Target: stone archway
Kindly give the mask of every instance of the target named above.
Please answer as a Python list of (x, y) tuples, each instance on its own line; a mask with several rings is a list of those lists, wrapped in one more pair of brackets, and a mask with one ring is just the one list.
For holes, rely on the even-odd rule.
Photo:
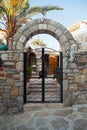
[(33, 21), (30, 21), (32, 22), (26, 24), (24, 27), (20, 28), (18, 32), (15, 34), (14, 39), (14, 48), (18, 50), (20, 49), (24, 49), (24, 47), (27, 41), (33, 36), (37, 34), (41, 34), (41, 33), (53, 35), (52, 36), (55, 38), (59, 41), (61, 48), (62, 46), (63, 53), (65, 53), (70, 50), (71, 45), (74, 44), (75, 40), (74, 42), (74, 39), (68, 30), (61, 24), (52, 20), (48, 19), (37, 19)]
[(69, 90), (69, 76), (68, 76), (71, 71), (69, 68), (69, 58), (71, 45), (75, 43), (75, 41), (71, 34), (69, 32), (64, 26), (59, 23), (49, 19), (37, 19), (33, 21), (30, 21), (32, 22), (25, 24), (27, 25), (22, 28), (21, 27), (17, 33), (16, 33), (14, 37), (14, 41), (13, 46), (14, 44), (14, 49), (19, 50), (24, 50), (24, 47), (27, 41), (33, 36), (37, 34), (46, 33), (44, 34), (49, 34), (56, 38), (59, 42), (63, 52), (63, 85), (64, 83), (63, 88), (63, 96), (64, 94), (63, 100), (64, 98), (63, 103), (65, 105), (71, 105), (72, 103), (72, 95)]

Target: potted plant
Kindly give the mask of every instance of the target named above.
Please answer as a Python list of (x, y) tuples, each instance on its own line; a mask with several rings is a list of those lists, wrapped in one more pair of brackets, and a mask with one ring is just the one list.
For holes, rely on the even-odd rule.
[(0, 51), (4, 51), (8, 50), (8, 49), (7, 45), (4, 44), (2, 40), (0, 40)]
[(26, 74), (27, 80), (29, 80), (32, 74), (32, 67), (31, 66), (27, 66), (26, 69)]
[(60, 75), (59, 68), (56, 68), (54, 71), (54, 78), (58, 79), (57, 80), (57, 82), (60, 82), (59, 73)]

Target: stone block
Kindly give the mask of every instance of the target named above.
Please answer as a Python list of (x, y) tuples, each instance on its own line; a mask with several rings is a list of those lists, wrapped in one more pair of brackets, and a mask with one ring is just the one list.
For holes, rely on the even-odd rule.
[(6, 61), (5, 63), (4, 61), (4, 66), (7, 66), (5, 65), (10, 66), (15, 66), (15, 63), (11, 61)]
[(57, 28), (51, 25), (48, 25), (46, 30), (48, 30), (54, 32), (56, 29)]
[(77, 58), (77, 62), (80, 63), (86, 63), (87, 61), (87, 60), (85, 56), (81, 56), (81, 55)]
[(81, 75), (81, 77), (80, 82), (84, 82), (83, 83), (87, 81), (87, 76), (85, 75)]
[(12, 77), (17, 80), (21, 79), (20, 78), (19, 74), (13, 74)]
[[(59, 38), (59, 42), (60, 41), (63, 43), (67, 42), (68, 45), (67, 38), (65, 35), (63, 35)], [(68, 49), (68, 46), (67, 47)], [(64, 48), (64, 47), (63, 46), (63, 48)]]
[(71, 44), (69, 45), (75, 44), (75, 41), (72, 39), (71, 39), (67, 41)]
[(17, 104), (21, 109), (23, 105), (23, 97), (22, 96), (18, 96), (17, 99)]
[(87, 75), (87, 68), (84, 68), (83, 70), (83, 74), (86, 75)]
[(29, 30), (26, 30), (23, 32), (24, 36), (28, 37), (31, 33)]
[(22, 35), (18, 32), (16, 32), (13, 38), (15, 41), (19, 39), (18, 38)]
[(68, 80), (63, 80), (63, 90), (68, 90)]
[(48, 24), (39, 24), (38, 27), (40, 29), (45, 29), (46, 31), (47, 25)]
[(73, 73), (79, 73), (79, 69), (73, 69)]
[(69, 73), (67, 74), (71, 73), (70, 74), (74, 71), (71, 69), (63, 69), (63, 73)]
[(20, 39), (19, 37), (19, 42), (21, 42), (21, 43), (25, 41), (26, 37), (23, 35), (21, 35)]
[(69, 32), (68, 34), (68, 30), (65, 34), (69, 40), (72, 40), (72, 36)]
[(4, 113), (4, 106), (0, 106), (0, 114)]
[(23, 81), (24, 79), (24, 77), (23, 72), (20, 72), (20, 81)]
[(0, 95), (2, 95), (4, 91), (4, 88), (0, 88)]
[(19, 112), (18, 107), (13, 107), (8, 109), (8, 113), (13, 114), (18, 112), (18, 110)]
[(19, 53), (15, 53), (13, 57), (13, 59), (15, 62), (20, 60), (19, 59), (20, 54)]
[(34, 26), (36, 25), (33, 26), (30, 28), (29, 29), (31, 33), (31, 34), (35, 32), (36, 30), (40, 30), (39, 29), (38, 25)]
[(20, 62), (16, 63), (16, 68), (17, 72), (23, 72), (23, 62)]
[(7, 78), (6, 83), (10, 85), (14, 85), (13, 84), (15, 81), (15, 79), (11, 77), (12, 78)]
[(78, 74), (75, 74), (74, 77), (75, 81), (74, 79), (75, 82), (80, 82), (81, 78), (82, 77)]
[(17, 44), (16, 49), (21, 50), (23, 49), (23, 44), (19, 41), (17, 41)]
[(10, 96), (9, 92), (4, 92), (3, 95), (4, 100), (5, 99), (9, 99), (10, 97)]
[(58, 28), (55, 32), (59, 37), (63, 35), (63, 32), (59, 29)]
[(8, 54), (3, 54), (1, 55), (2, 59), (3, 60), (8, 60)]
[[(24, 90), (23, 87), (19, 87), (19, 96), (22, 96), (24, 94)], [(23, 86), (23, 85), (22, 84), (22, 86)]]
[(80, 91), (76, 91), (72, 93), (72, 100), (73, 104), (81, 103), (80, 102)]
[(63, 58), (63, 68), (65, 68), (66, 69), (68, 64), (67, 60), (69, 60), (67, 58)]
[(77, 64), (75, 63), (71, 63), (70, 69), (71, 68), (72, 69), (76, 69), (77, 68)]
[(69, 90), (70, 92), (74, 92), (77, 91), (77, 84), (72, 84), (70, 85), (69, 86)]
[(63, 105), (66, 106), (71, 106), (72, 104), (72, 93), (68, 91), (64, 91), (63, 96)]
[(63, 79), (67, 79), (67, 74), (65, 73), (63, 73)]
[(79, 92), (81, 90), (86, 90), (87, 86), (86, 84), (82, 83), (83, 84), (78, 84), (78, 88)]
[(20, 61), (23, 61), (23, 57), (24, 57), (23, 53), (20, 53)]
[(75, 81), (71, 79), (72, 80), (69, 79), (69, 85), (73, 83)]
[(19, 91), (18, 87), (12, 87), (10, 92), (10, 96), (13, 97), (19, 96), (18, 95)]

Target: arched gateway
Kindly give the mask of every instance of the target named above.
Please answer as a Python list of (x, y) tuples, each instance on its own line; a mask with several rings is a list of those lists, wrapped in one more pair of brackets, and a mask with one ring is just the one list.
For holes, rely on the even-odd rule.
[[(1, 67), (0, 74), (0, 113), (9, 112), (13, 113), (16, 112), (23, 110), (24, 98), (24, 90), (25, 86), (24, 77), (24, 65), (25, 61), (24, 61), (23, 57), (25, 50), (25, 45), (30, 38), (35, 35), (43, 33), (52, 35), (53, 37), (57, 39), (62, 49), (63, 58), (62, 56), (63, 66), (62, 70), (63, 78), (63, 88), (62, 92), (63, 96), (63, 105), (67, 105), (66, 106), (74, 104), (83, 103), (87, 103), (87, 52), (80, 52), (79, 54), (79, 50), (76, 54), (76, 48), (74, 39), (67, 29), (59, 23), (56, 22), (48, 19), (37, 19), (28, 23), (23, 27), (19, 28), (18, 32), (14, 35), (13, 40), (13, 46), (11, 42), (9, 42), (9, 46), (11, 43), (11, 45), (8, 51), (0, 51), (0, 58), (1, 64), (0, 62)], [(34, 59), (36, 59), (36, 54), (35, 56), (34, 54)], [(36, 60), (34, 61), (36, 64)]]
[(26, 24), (27, 25), (21, 28), (20, 29), (15, 35), (14, 38), (14, 48), (17, 50), (24, 50), (24, 48), (26, 44), (27, 41), (33, 36), (37, 34), (41, 34), (43, 33), (52, 35), (53, 37), (57, 39), (60, 44), (61, 48), (62, 48), (63, 56), (63, 104), (69, 105), (72, 104), (71, 95), (70, 91), (69, 90), (69, 82), (68, 78), (70, 73), (69, 67), (69, 64), (70, 60), (69, 62), (70, 57), (69, 53), (70, 51), (71, 45), (75, 43), (74, 39), (70, 33), (64, 26), (59, 23), (49, 19), (37, 19), (35, 20), (30, 22)]

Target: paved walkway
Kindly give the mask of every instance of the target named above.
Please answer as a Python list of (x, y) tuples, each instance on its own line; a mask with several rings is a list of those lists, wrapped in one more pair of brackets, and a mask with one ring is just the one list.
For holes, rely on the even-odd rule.
[(71, 107), (65, 107), (65, 108), (60, 104), (40, 104), (32, 105), (32, 103), (29, 107), (27, 106), (24, 107), (25, 112), (16, 114), (14, 115), (1, 115), (0, 118), (0, 130), (87, 130), (87, 104), (79, 105), (74, 105)]

